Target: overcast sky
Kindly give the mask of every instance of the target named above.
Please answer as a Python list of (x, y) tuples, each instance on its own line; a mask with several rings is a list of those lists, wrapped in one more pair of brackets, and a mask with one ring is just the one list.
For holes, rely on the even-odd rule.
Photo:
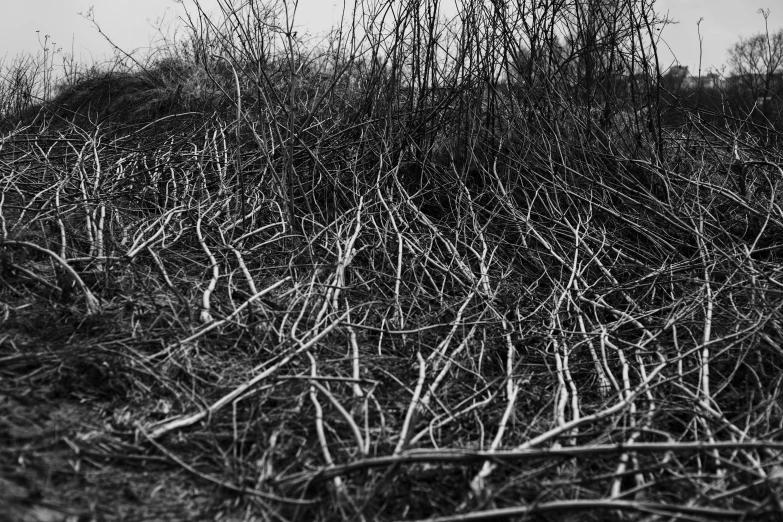
[[(162, 24), (169, 27), (182, 15), (183, 6), (171, 0), (1, 0), (4, 4), (0, 18), (0, 57), (7, 62), (20, 52), (35, 52), (41, 49), (46, 35), (64, 52), (73, 53), (78, 61), (89, 62), (103, 58), (110, 54), (110, 47), (91, 25), (79, 13), (85, 13), (93, 6), (93, 13), (102, 30), (118, 45), (126, 51), (153, 45), (156, 38), (156, 28)], [(727, 49), (742, 36), (746, 37), (764, 30), (764, 19), (756, 12), (761, 8), (769, 8), (771, 12), (769, 19), (771, 31), (783, 28), (783, 0), (657, 0), (657, 11), (680, 23), (668, 26), (662, 33), (666, 44), (661, 46), (660, 56), (664, 69), (676, 61), (696, 72), (699, 62), (699, 42), (696, 24), (701, 17), (702, 53), (702, 69), (719, 68), (727, 61)], [(342, 1), (328, 0), (300, 0), (297, 22), (312, 32), (324, 31), (330, 27), (334, 20), (339, 20)], [(202, 5), (213, 7), (215, 0), (202, 0)], [(192, 5), (191, 0), (185, 0), (185, 5)]]

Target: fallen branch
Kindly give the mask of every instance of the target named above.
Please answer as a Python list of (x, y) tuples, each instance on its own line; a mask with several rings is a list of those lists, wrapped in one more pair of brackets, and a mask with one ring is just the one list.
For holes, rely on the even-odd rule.
[(345, 312), (336, 320), (306, 343), (301, 345), (281, 358), (278, 362), (264, 371), (241, 385), (217, 401), (211, 406), (191, 416), (170, 421), (153, 431), (149, 436), (154, 439), (174, 430), (190, 426), (205, 418), (210, 417), (219, 410), (239, 397), (249, 389), (272, 374), (300, 353), (310, 348), (328, 334), (346, 318), (349, 312)]

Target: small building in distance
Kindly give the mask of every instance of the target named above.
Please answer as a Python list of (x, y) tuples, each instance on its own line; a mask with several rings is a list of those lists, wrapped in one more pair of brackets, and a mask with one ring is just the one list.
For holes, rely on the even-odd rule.
[(664, 80), (675, 89), (689, 90), (704, 89), (724, 89), (728, 84), (727, 79), (714, 72), (711, 72), (699, 77), (691, 75), (688, 66), (674, 65), (663, 75)]

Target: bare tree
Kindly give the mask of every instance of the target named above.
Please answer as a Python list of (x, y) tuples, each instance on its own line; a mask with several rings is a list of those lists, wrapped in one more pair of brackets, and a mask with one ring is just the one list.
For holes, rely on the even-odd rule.
[(745, 92), (749, 92), (755, 101), (761, 99), (765, 102), (783, 93), (783, 29), (770, 33), (768, 24), (769, 10), (758, 10), (765, 20), (765, 32), (756, 34), (746, 39), (742, 37), (729, 51), (729, 65), (736, 79), (736, 85)]

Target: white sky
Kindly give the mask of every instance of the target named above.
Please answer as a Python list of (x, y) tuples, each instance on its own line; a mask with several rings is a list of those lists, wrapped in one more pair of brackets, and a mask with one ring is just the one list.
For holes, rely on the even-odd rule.
[[(711, 67), (718, 69), (727, 62), (727, 50), (742, 37), (747, 37), (765, 30), (764, 20), (758, 9), (769, 9), (770, 13), (768, 21), (770, 32), (783, 29), (783, 0), (657, 0), (656, 10), (661, 14), (668, 14), (668, 18), (680, 22), (663, 29), (663, 38), (671, 49), (681, 65), (687, 65), (694, 75), (698, 70), (700, 54), (697, 24), (702, 17), (700, 29), (702, 40), (702, 71)], [(672, 65), (675, 59), (663, 45), (659, 54), (661, 61), (667, 65)]]
[[(126, 51), (136, 48), (150, 46), (156, 37), (155, 25), (161, 21), (175, 22), (184, 8), (173, 0), (0, 0), (3, 4), (0, 20), (0, 58), (7, 62), (21, 52), (35, 52), (41, 49), (46, 34), (64, 52), (73, 52), (77, 60), (88, 62), (106, 57), (111, 49), (90, 23), (78, 14), (94, 6), (94, 15), (104, 32)], [(658, 0), (656, 5), (659, 12), (681, 23), (665, 28), (663, 38), (675, 54), (680, 64), (689, 66), (694, 73), (698, 70), (699, 56), (699, 43), (696, 23), (701, 17), (702, 51), (702, 69), (718, 68), (727, 61), (726, 50), (741, 37), (764, 31), (764, 19), (757, 12), (759, 8), (770, 8), (770, 31), (783, 27), (783, 0)], [(312, 32), (325, 31), (339, 18), (343, 0), (300, 0), (296, 22)], [(675, 61), (666, 45), (662, 45), (660, 51), (661, 62), (665, 69)], [(215, 0), (201, 0), (208, 9), (215, 5)], [(192, 5), (192, 0), (184, 0), (185, 5)], [(452, 0), (444, 0), (444, 5), (449, 5)]]

